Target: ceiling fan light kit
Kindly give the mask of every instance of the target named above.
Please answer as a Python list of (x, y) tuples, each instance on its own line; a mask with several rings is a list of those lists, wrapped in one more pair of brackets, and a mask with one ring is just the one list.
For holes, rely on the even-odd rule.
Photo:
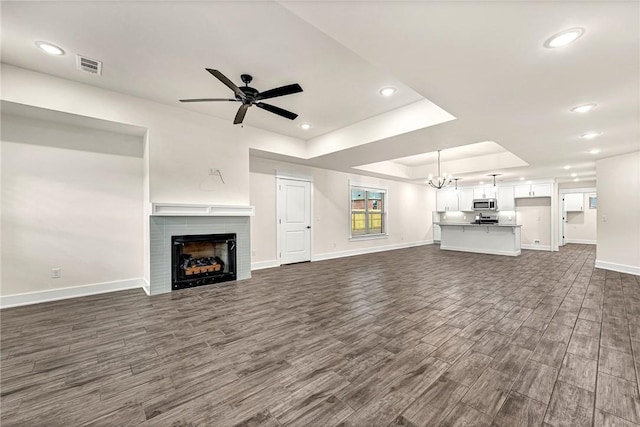
[(216, 102), (220, 101), (241, 102), (242, 104), (238, 110), (234, 120), (234, 124), (242, 124), (248, 108), (254, 105), (271, 113), (293, 120), (299, 116), (294, 113), (276, 106), (262, 102), (261, 101), (267, 99), (298, 93), (303, 91), (302, 87), (298, 84), (292, 84), (260, 92), (256, 89), (249, 86), (253, 78), (248, 74), (242, 74), (241, 79), (245, 86), (241, 87), (236, 86), (232, 81), (219, 71), (214, 69), (206, 68), (207, 71), (219, 80), (234, 92), (235, 98), (209, 98), (187, 99), (182, 99), (179, 101), (184, 103), (199, 102)]

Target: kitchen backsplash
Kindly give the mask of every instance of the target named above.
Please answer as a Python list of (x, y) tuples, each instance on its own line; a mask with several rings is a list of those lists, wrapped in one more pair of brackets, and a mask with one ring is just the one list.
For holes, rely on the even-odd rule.
[[(448, 211), (448, 212), (433, 213), (434, 222), (451, 223), (471, 223), (475, 218), (475, 214), (471, 212)], [(497, 211), (499, 224), (516, 225), (516, 211)], [(437, 219), (439, 214), (439, 220)]]

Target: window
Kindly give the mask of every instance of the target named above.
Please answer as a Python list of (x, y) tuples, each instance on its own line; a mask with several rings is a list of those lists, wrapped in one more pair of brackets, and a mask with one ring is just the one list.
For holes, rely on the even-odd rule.
[(351, 230), (351, 237), (372, 236), (377, 236), (386, 235), (386, 190), (382, 189), (374, 189), (355, 186), (351, 186), (350, 214)]

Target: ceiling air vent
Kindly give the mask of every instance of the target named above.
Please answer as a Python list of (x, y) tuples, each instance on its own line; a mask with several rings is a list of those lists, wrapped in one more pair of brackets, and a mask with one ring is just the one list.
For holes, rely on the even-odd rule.
[(101, 75), (102, 73), (102, 62), (97, 60), (91, 59), (77, 54), (77, 69), (94, 74)]

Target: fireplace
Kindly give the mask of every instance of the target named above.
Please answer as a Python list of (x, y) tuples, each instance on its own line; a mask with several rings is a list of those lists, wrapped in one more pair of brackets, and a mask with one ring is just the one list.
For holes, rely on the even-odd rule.
[(236, 234), (232, 233), (225, 234), (185, 235), (171, 236), (172, 254), (172, 290), (180, 289), (228, 281), (236, 279)]
[[(147, 292), (152, 296), (167, 293), (180, 288), (173, 285), (175, 279), (185, 280), (191, 286), (198, 285), (198, 279), (210, 283), (212, 278), (242, 281), (251, 278), (251, 257), (250, 218), (255, 213), (252, 206), (197, 205), (154, 203), (152, 207), (152, 213), (149, 217), (149, 276)], [(217, 248), (218, 253), (208, 254), (205, 258), (218, 256), (225, 264), (225, 270), (213, 271), (197, 272), (190, 270), (199, 276), (182, 274), (177, 269), (178, 259), (175, 254), (176, 246), (182, 247), (181, 242), (175, 246), (174, 237), (186, 237), (191, 236), (199, 238), (205, 236), (225, 234), (225, 239), (212, 239), (224, 243), (235, 238), (234, 254), (227, 259), (224, 258), (225, 249)], [(236, 277), (231, 279), (227, 276), (221, 275), (221, 271), (234, 273)]]

